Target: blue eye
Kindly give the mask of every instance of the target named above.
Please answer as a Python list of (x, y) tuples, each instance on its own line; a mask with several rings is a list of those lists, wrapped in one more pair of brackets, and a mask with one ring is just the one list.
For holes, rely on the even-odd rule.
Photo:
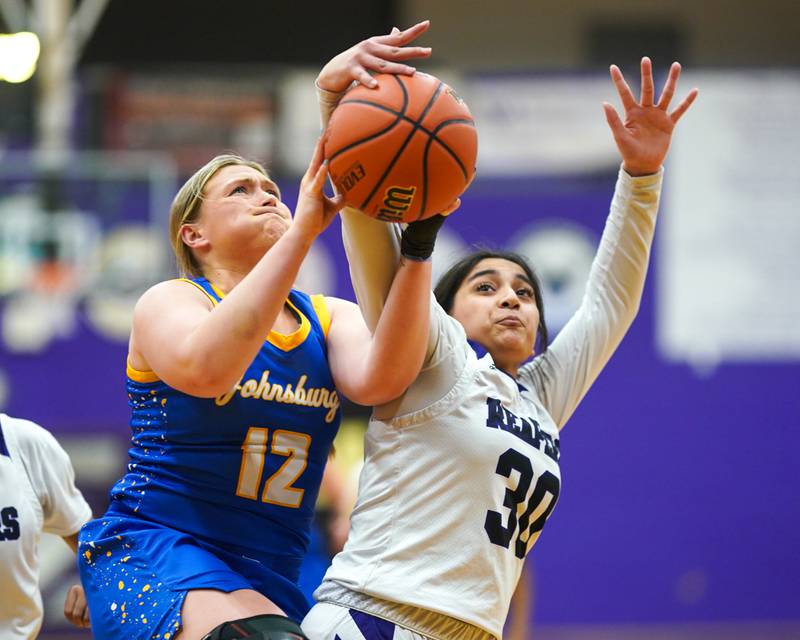
[(247, 193), (247, 188), (243, 185), (238, 185), (231, 191), (231, 195), (238, 193)]

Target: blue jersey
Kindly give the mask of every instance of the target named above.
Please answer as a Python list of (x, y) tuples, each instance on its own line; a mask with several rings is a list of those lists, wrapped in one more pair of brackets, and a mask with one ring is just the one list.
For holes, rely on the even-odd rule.
[[(301, 324), (290, 336), (271, 332), (241, 379), (228, 393), (212, 399), (196, 398), (168, 386), (153, 373), (128, 369), (127, 387), (131, 409), (132, 444), (127, 474), (112, 488), (109, 515), (131, 515), (183, 532), (205, 543), (236, 549), (240, 554), (262, 563), (291, 581), (296, 581), (300, 563), (309, 543), (310, 527), (326, 461), (340, 421), (340, 403), (327, 362), (326, 340), (329, 318), (323, 296), (311, 296), (292, 290), (287, 301)], [(216, 305), (224, 295), (209, 282), (202, 278), (188, 282), (201, 289)]]

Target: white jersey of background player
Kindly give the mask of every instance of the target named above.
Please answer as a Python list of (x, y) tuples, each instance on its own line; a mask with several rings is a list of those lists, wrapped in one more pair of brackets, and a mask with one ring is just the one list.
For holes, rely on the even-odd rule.
[[(15, 640), (35, 638), (41, 626), (43, 613), (39, 582), (39, 564), (38, 549), (42, 531), (63, 537), (74, 551), (77, 545), (75, 537), (79, 529), (91, 516), (91, 509), (75, 486), (73, 468), (67, 454), (50, 433), (35, 423), (0, 414), (0, 570), (3, 576), (0, 591), (0, 640)], [(64, 611), (70, 621), (79, 626), (88, 626), (88, 618), (81, 588), (76, 586), (69, 591)]]
[[(666, 112), (680, 69), (674, 64), (658, 106), (653, 104), (651, 61), (642, 60), (643, 96), (637, 104), (616, 66), (611, 72), (626, 111), (625, 126), (610, 106), (605, 110), (624, 162), (582, 304), (549, 349), (524, 366), (525, 356), (501, 369), (498, 356), (507, 356), (499, 341), (485, 346), (494, 353), (485, 355), (468, 342), (465, 325), (474, 336), (483, 319), (451, 318), (437, 303), (432, 303), (428, 355), (419, 377), (402, 398), (374, 410), (366, 435), (365, 458), (347, 544), (334, 560), (315, 596), (319, 602), (302, 623), (311, 640), (427, 637), (441, 639), (499, 638), (525, 557), (554, 507), (559, 493), (559, 432), (617, 347), (638, 310), (654, 229), (661, 183), (661, 165), (676, 121), (694, 100), (695, 91), (671, 115)], [(373, 327), (399, 257), (395, 234), (388, 225), (345, 210), (342, 225), (354, 287), (367, 322)], [(318, 79), (324, 121), (351, 80), (363, 79), (356, 66), (394, 71), (375, 59), (404, 60), (397, 50), (424, 30), (417, 28), (365, 41), (330, 61)], [(456, 287), (468, 297), (481, 286), (512, 317), (533, 298), (521, 267), (507, 260), (487, 259), (473, 265)], [(490, 321), (506, 322), (500, 313)]]

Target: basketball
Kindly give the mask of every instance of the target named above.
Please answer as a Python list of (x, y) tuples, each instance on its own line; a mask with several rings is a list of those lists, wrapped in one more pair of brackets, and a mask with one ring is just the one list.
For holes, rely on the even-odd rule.
[(330, 175), (339, 193), (344, 194), (346, 204), (372, 217), (391, 222), (409, 222), (430, 217), (447, 208), (467, 187), (474, 176), (477, 151), (477, 135), (473, 119), (465, 102), (446, 84), (432, 75), (417, 72), (412, 76), (385, 74), (375, 75), (379, 87), (371, 89), (358, 84), (347, 92), (331, 116), (324, 147)]

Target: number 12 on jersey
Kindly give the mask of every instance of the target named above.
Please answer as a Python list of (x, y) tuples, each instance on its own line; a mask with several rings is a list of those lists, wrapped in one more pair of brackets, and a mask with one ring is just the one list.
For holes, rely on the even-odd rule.
[(274, 430), (269, 443), (269, 429), (261, 427), (250, 427), (242, 446), (242, 457), (236, 493), (240, 497), (257, 500), (268, 447), (270, 453), (288, 458), (265, 482), (261, 498), (263, 502), (299, 509), (305, 490), (292, 485), (302, 475), (307, 465), (308, 453), (311, 443), (311, 435), (278, 429)]
[(532, 464), (526, 456), (513, 449), (508, 449), (500, 456), (496, 469), (496, 474), (510, 479), (512, 470), (519, 472), (519, 480), (515, 488), (506, 488), (502, 506), (508, 509), (508, 522), (504, 525), (502, 513), (488, 510), (485, 521), (485, 529), (491, 542), (509, 550), (515, 532), (519, 529), (514, 545), (514, 552), (518, 558), (523, 559), (527, 553), (530, 543), (535, 540), (557, 501), (560, 489), (560, 481), (553, 473), (546, 471), (538, 478), (524, 510), (518, 518), (518, 512), (525, 500), (534, 476)]

